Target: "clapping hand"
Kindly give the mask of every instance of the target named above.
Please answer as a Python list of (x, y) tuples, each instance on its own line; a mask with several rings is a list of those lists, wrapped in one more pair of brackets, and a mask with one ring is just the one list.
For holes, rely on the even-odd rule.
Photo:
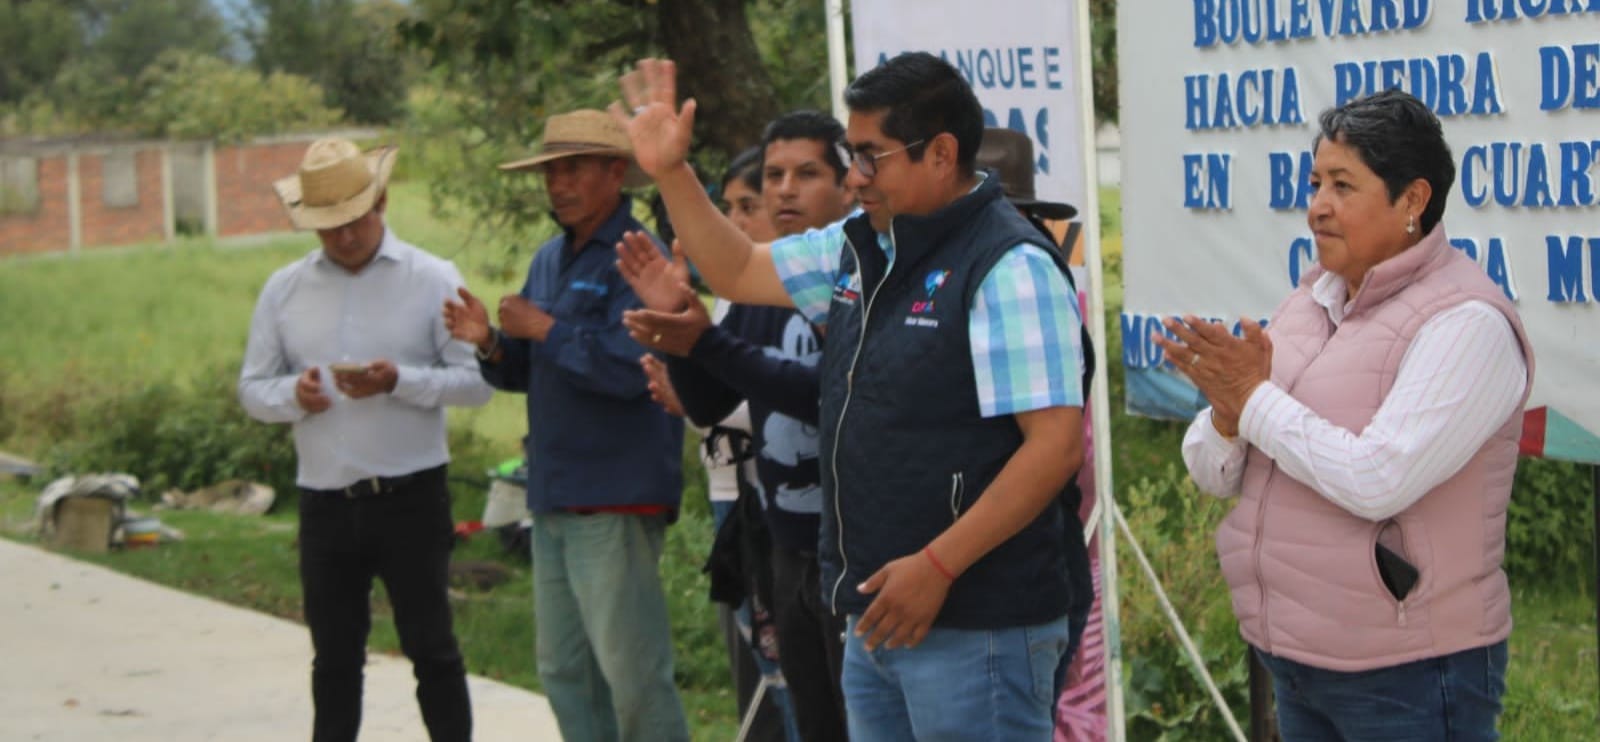
[(446, 299), (442, 311), (446, 328), (454, 338), (470, 343), (480, 348), (491, 342), (487, 310), (483, 303), (463, 286), (456, 290), (461, 302)]
[(647, 386), (653, 400), (671, 415), (682, 417), (686, 414), (680, 400), (671, 381), (665, 364), (658, 358), (647, 353), (639, 359), (648, 380)]
[(1152, 339), (1163, 348), (1170, 362), (1193, 382), (1211, 404), (1213, 424), (1219, 433), (1231, 437), (1237, 434), (1239, 417), (1246, 402), (1257, 387), (1271, 378), (1272, 346), (1270, 336), (1257, 322), (1241, 317), (1244, 338), (1235, 338), (1223, 325), (1209, 322), (1192, 315), (1185, 315), (1182, 321), (1170, 317), (1163, 323), (1178, 340), (1173, 340), (1159, 333), (1152, 334)]
[(679, 240), (672, 243), (672, 260), (668, 260), (661, 254), (654, 241), (644, 232), (626, 232), (616, 247), (618, 258), (616, 265), (622, 277), (629, 285), (647, 309), (676, 313), (683, 308), (685, 300), (679, 286), (689, 282), (688, 266)]
[(623, 314), (623, 323), (633, 339), (648, 348), (686, 358), (703, 333), (712, 326), (711, 319), (698, 295), (686, 283), (678, 283), (676, 293), (681, 311), (670, 312), (647, 309), (629, 310)]

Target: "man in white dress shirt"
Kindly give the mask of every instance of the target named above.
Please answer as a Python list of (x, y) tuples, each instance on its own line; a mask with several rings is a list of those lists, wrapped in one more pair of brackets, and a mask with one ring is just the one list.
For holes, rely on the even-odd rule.
[(403, 652), (413, 662), (422, 717), (434, 742), (471, 739), (471, 715), (463, 661), (454, 635), (447, 593), (447, 570), (453, 535), (448, 486), (445, 405), (478, 406), (493, 394), (479, 374), (471, 347), (450, 337), (437, 308), (463, 284), (455, 266), (396, 238), (385, 226), (386, 186), (397, 152), (391, 146), (364, 153), (346, 139), (323, 139), (311, 144), (297, 173), (273, 184), (297, 228), (316, 231), (322, 247), (272, 274), (258, 298), (239, 382), (239, 398), (251, 416), (266, 423), (292, 423), (298, 463), (300, 572), (306, 618), (313, 644), (314, 742), (354, 741), (358, 732), (373, 577), (384, 580)]

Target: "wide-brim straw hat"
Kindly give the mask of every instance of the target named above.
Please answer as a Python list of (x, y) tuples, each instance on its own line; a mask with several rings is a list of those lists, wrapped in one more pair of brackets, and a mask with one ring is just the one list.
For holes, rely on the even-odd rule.
[(984, 135), (976, 156), (976, 163), (979, 168), (995, 171), (1000, 179), (1006, 197), (1015, 206), (1048, 220), (1069, 220), (1078, 213), (1076, 208), (1064, 203), (1044, 201), (1035, 198), (1033, 149), (1031, 140), (1026, 134), (1008, 128), (994, 127), (984, 129)]
[(607, 112), (591, 109), (583, 109), (567, 113), (554, 115), (547, 119), (541, 142), (536, 153), (532, 156), (499, 165), (500, 170), (513, 171), (539, 170), (546, 163), (560, 158), (585, 155), (617, 157), (628, 161), (628, 168), (623, 181), (625, 187), (638, 187), (649, 183), (649, 178), (638, 166), (634, 158), (631, 142), (626, 131)]
[(386, 187), (396, 160), (397, 146), (386, 146), (363, 152), (351, 141), (340, 138), (326, 138), (315, 141), (308, 147), (297, 173), (274, 182), (274, 188), (297, 229), (310, 230), (333, 229), (357, 220), (371, 210), (378, 196)]

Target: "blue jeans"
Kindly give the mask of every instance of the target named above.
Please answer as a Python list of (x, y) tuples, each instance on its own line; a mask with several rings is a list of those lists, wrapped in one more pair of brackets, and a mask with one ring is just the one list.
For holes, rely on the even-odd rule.
[(923, 742), (982, 740), (1034, 740), (1045, 742), (1052, 740), (1055, 674), (1070, 638), (1066, 616), (1042, 625), (993, 630), (932, 629), (917, 648), (888, 650), (881, 646), (869, 653), (854, 632), (859, 616), (849, 616), (842, 682), (848, 713), (848, 729), (851, 742), (895, 742), (914, 739)]
[(688, 741), (685, 713), (675, 687), (671, 638), (667, 609), (658, 571), (666, 524), (664, 517), (611, 514), (536, 513), (532, 537), (537, 662), (539, 673), (564, 739), (570, 742)]
[(1286, 742), (1357, 740), (1364, 742), (1492, 741), (1500, 738), (1495, 727), (1505, 689), (1507, 643), (1501, 643), (1370, 671), (1341, 672), (1319, 669), (1255, 650), (1273, 677), (1280, 731)]

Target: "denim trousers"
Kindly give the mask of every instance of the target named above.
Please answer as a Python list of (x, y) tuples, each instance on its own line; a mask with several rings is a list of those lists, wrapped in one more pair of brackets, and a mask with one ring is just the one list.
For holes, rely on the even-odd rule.
[(920, 742), (1013, 741), (1048, 742), (1052, 739), (1055, 675), (1070, 638), (1066, 616), (1041, 625), (991, 630), (932, 629), (917, 647), (867, 650), (854, 630), (859, 616), (849, 616), (844, 657), (843, 687), (848, 710), (849, 736), (853, 742), (895, 742), (914, 739)]
[(416, 696), (431, 739), (435, 742), (470, 740), (472, 723), (464, 663), (452, 630), (451, 607), (448, 600), (448, 564), (453, 541), (450, 501), (444, 466), (421, 473), (392, 492), (353, 499), (303, 491), (300, 498), (299, 565), (305, 616), (313, 644), (312, 692), (314, 708), (313, 742), (353, 742), (359, 729), (373, 578), (381, 579), (388, 594), (402, 651), (411, 660), (417, 683)]
[(607, 513), (583, 514), (559, 512), (535, 514), (531, 540), (534, 574), (537, 670), (566, 742), (672, 742), (689, 739), (686, 718), (674, 682), (672, 643), (667, 607), (658, 571), (666, 527), (665, 517)]
[(1272, 675), (1280, 732), (1286, 742), (1352, 741), (1371, 742), (1473, 742), (1498, 740), (1496, 725), (1505, 688), (1507, 644), (1504, 640), (1487, 646), (1368, 671), (1342, 672), (1320, 669), (1254, 650)]

